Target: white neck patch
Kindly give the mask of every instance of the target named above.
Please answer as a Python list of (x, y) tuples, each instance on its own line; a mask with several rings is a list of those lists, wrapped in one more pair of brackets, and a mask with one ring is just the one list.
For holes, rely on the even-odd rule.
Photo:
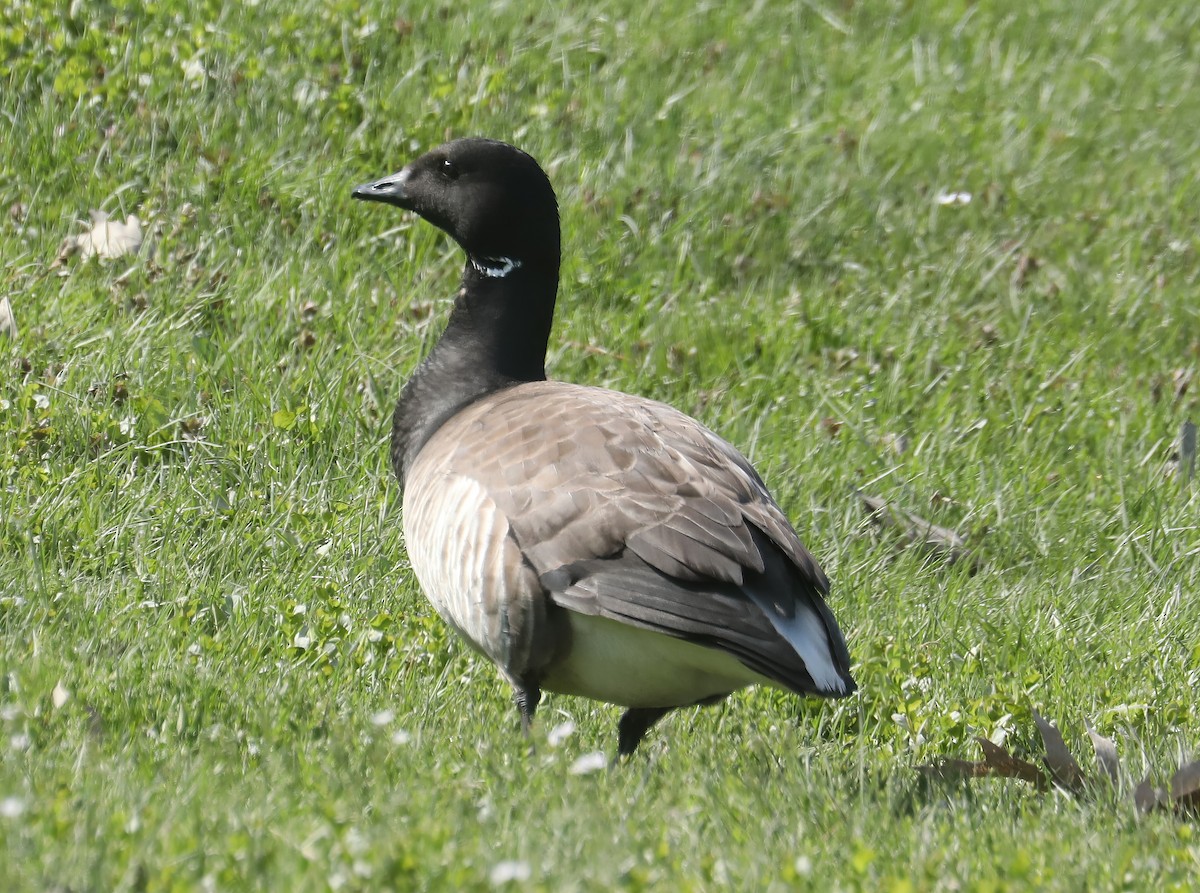
[(522, 264), (520, 260), (506, 257), (480, 257), (470, 256), (470, 263), (477, 272), (489, 278), (505, 278), (515, 270), (520, 268)]

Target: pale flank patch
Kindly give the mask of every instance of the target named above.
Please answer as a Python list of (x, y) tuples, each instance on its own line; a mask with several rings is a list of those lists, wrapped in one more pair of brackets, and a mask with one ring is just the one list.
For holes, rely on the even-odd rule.
[(507, 524), (480, 484), (468, 478), (456, 475), (436, 476), (436, 480), (428, 480), (429, 476), (413, 475), (405, 497), (403, 520), (407, 545), (412, 566), (424, 592), (440, 615), (454, 628), (485, 654), (493, 655), (500, 643), (489, 642), (488, 625), (497, 605), (503, 604), (507, 597), (504, 568)]

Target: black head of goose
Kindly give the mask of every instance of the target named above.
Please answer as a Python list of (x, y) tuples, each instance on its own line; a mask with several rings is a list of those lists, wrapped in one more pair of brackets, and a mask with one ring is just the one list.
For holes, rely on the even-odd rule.
[(701, 424), (667, 405), (628, 394), (545, 379), (544, 362), (558, 284), (560, 237), (556, 197), (545, 174), (531, 156), (500, 141), (464, 138), (434, 149), (392, 176), (358, 187), (352, 196), (412, 210), (454, 237), (468, 257), (446, 329), (403, 390), (394, 415), (392, 462), (403, 487), (403, 530), (414, 573), (436, 610), (470, 645), (492, 660), (515, 690), (523, 726), (527, 731), (543, 690), (578, 695), (627, 707), (618, 725), (618, 755), (631, 754), (652, 724), (676, 707), (714, 703), (746, 685), (759, 684), (835, 698), (855, 691), (845, 641), (824, 599), (829, 582), (746, 457)]

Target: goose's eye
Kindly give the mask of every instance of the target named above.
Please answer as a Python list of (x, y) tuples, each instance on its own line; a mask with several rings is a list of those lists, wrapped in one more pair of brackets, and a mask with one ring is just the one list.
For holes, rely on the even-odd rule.
[(450, 159), (446, 158), (441, 162), (440, 170), (443, 176), (450, 180), (456, 180), (459, 175), (458, 167), (452, 163)]

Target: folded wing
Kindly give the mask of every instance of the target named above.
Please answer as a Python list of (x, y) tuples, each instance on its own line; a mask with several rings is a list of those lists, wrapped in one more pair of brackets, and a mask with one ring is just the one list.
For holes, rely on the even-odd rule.
[(454, 443), (441, 472), (478, 481), (509, 525), (509, 534), (550, 602), (580, 614), (600, 616), (723, 650), (766, 678), (797, 691), (837, 696), (854, 690), (845, 641), (824, 601), (828, 581), (748, 462), (733, 447), (689, 417), (665, 405), (616, 392), (556, 382), (534, 382), (499, 392), (457, 414), (434, 436), (443, 449)]

